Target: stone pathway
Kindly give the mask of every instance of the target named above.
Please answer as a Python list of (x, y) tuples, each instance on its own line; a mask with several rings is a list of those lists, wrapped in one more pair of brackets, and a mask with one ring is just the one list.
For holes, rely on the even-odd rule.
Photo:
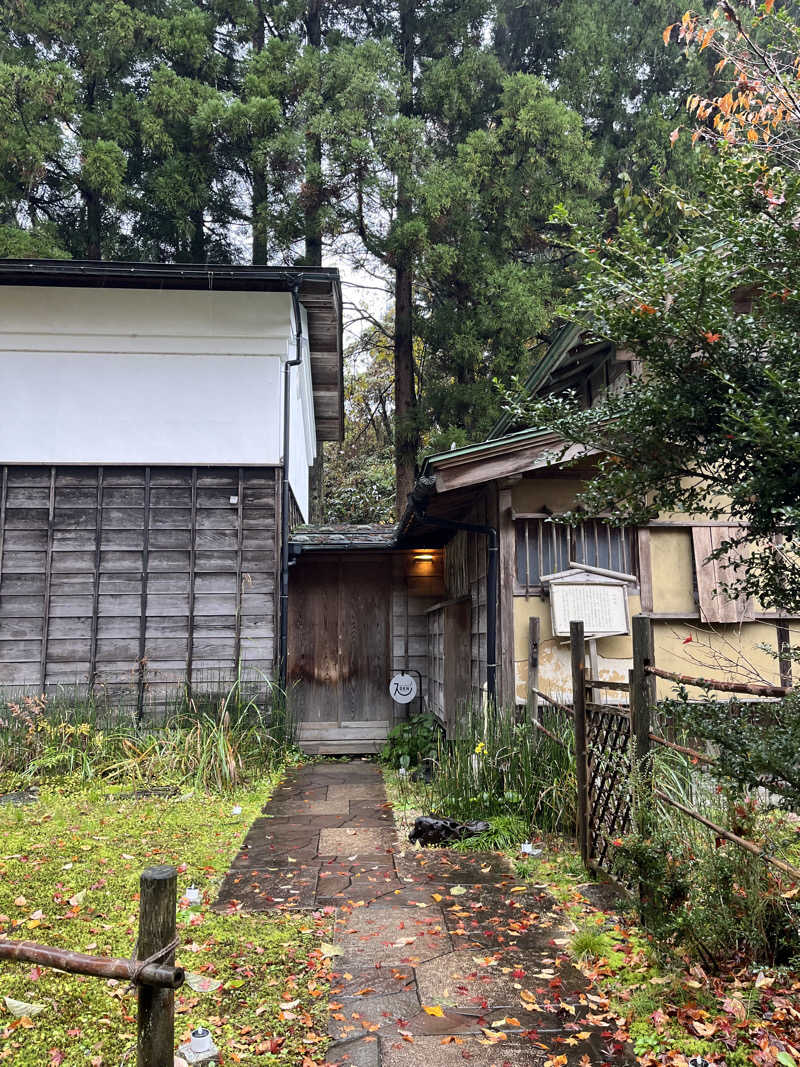
[(221, 888), (217, 906), (249, 910), (328, 909), (335, 918), (335, 943), (341, 953), (333, 961), (328, 1063), (348, 1067), (436, 1067), (469, 1061), (475, 1067), (525, 1067), (550, 1061), (584, 1067), (633, 1061), (613, 1039), (614, 1024), (600, 998), (593, 997), (585, 980), (563, 955), (569, 932), (558, 925), (549, 895), (518, 883), (504, 858), (494, 853), (461, 854), (444, 850), (414, 850), (397, 839), (380, 772), (372, 762), (358, 761), (307, 764), (288, 775), (251, 828)]

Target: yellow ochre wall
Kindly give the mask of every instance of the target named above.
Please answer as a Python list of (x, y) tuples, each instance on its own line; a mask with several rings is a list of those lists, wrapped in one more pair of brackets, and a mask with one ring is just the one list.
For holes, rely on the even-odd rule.
[[(779, 684), (778, 663), (757, 646), (764, 643), (774, 649), (777, 645), (776, 626), (770, 621), (747, 622), (741, 625), (703, 625), (697, 620), (678, 618), (654, 619), (655, 662), (659, 667), (676, 673), (730, 678), (738, 663), (756, 671), (762, 678)], [(570, 697), (572, 688), (569, 640), (552, 636), (549, 600), (533, 595), (514, 595), (514, 665), (517, 702), (526, 701), (528, 673), (529, 618), (540, 619), (539, 689), (556, 697)], [(684, 615), (698, 611), (693, 592), (693, 561), (691, 528), (678, 526), (650, 528), (653, 615)], [(544, 506), (556, 514), (571, 507), (582, 484), (576, 479), (526, 478), (512, 487), (512, 509), (519, 514), (540, 512)], [(606, 680), (627, 681), (632, 661), (631, 636), (597, 639), (599, 675)], [(628, 594), (631, 617), (642, 609), (638, 589)], [(660, 698), (673, 693), (673, 683), (658, 681)]]

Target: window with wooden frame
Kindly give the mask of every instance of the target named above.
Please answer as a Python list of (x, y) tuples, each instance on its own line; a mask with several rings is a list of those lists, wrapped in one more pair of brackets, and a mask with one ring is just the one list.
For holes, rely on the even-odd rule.
[(541, 576), (568, 570), (573, 562), (638, 576), (638, 560), (636, 530), (631, 527), (614, 527), (600, 519), (588, 520), (577, 526), (568, 526), (554, 521), (546, 513), (515, 517), (516, 553), (516, 589), (522, 593), (541, 591)]

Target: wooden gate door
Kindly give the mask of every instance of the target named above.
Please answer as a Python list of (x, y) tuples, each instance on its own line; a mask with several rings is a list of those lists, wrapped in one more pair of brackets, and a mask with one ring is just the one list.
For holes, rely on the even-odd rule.
[(299, 726), (299, 740), (303, 750), (318, 753), (377, 752), (385, 740), (392, 720), (392, 703), (389, 694), (390, 658), (391, 567), (388, 558), (321, 556), (301, 557), (290, 572), (288, 672), (289, 700)]

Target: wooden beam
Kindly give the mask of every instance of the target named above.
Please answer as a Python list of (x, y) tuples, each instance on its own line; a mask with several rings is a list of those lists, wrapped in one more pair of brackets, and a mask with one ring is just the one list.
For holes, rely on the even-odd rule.
[(56, 468), (51, 465), (50, 472), (49, 499), (47, 543), (45, 562), (43, 606), (40, 652), (40, 690), (43, 694), (46, 689), (48, 637), (49, 635), (49, 620), (51, 596), (52, 562), (54, 534), (54, 516)]
[(187, 635), (186, 670), (187, 701), (191, 702), (193, 695), (194, 620), (195, 608), (196, 549), (197, 527), (198, 472), (196, 467), (192, 467), (191, 499), (189, 579)]
[[(143, 960), (161, 954), (157, 962), (170, 967), (174, 966), (176, 936), (177, 870), (169, 865), (147, 868), (140, 876), (139, 925), (136, 957)], [(167, 1067), (174, 1061), (174, 992), (173, 988), (139, 985), (137, 1011), (137, 1067)]]
[(776, 625), (776, 639), (778, 655), (779, 670), (780, 674), (779, 678), (781, 687), (792, 688), (792, 672), (791, 641), (790, 632), (785, 620), (779, 620)]
[(98, 466), (97, 471), (96, 506), (95, 513), (95, 545), (92, 608), (90, 627), (90, 644), (88, 684), (90, 694), (94, 690), (97, 672), (97, 649), (99, 614), (99, 599), (101, 560), (104, 475), (104, 467)]
[(151, 477), (151, 469), (148, 465), (144, 470), (143, 546), (142, 557), (142, 579), (140, 591), (140, 615), (138, 655), (137, 716), (137, 721), (141, 721), (143, 713), (144, 701), (146, 666), (146, 637), (147, 603), (149, 564), (149, 544)]
[(452, 467), (438, 468), (436, 472), (436, 488), (440, 494), (454, 489), (497, 480), (519, 472), (538, 469), (537, 462), (542, 466), (554, 466), (568, 463), (572, 460), (584, 455), (597, 454), (597, 450), (590, 450), (582, 445), (573, 445), (568, 448), (562, 457), (551, 464), (544, 462), (545, 454), (562, 447), (562, 443), (555, 439), (551, 441), (540, 441), (498, 456), (477, 456), (470, 461)]
[(242, 566), (243, 552), (243, 515), (244, 473), (243, 468), (239, 468), (238, 477), (237, 516), (237, 541), (236, 574), (235, 625), (234, 658), (233, 668), (237, 675), (240, 667), (241, 647), (241, 626), (243, 570)]
[(498, 591), (499, 655), (500, 701), (511, 709), (515, 704), (514, 639), (514, 586), (515, 564), (515, 531), (512, 506), (512, 489), (503, 488), (498, 491), (499, 578)]
[(641, 528), (637, 530), (638, 551), (640, 602), (642, 612), (652, 612), (654, 608), (651, 542), (650, 531), (646, 528)]
[(590, 861), (588, 815), (589, 815), (585, 693), (585, 655), (584, 624), (579, 621), (571, 621), (570, 628), (575, 744), (577, 790), (577, 834), (582, 861), (587, 868)]
[(0, 480), (0, 588), (2, 587), (3, 573), (3, 564), (7, 501), (8, 483), (8, 468), (5, 464), (2, 469), (2, 477)]
[(630, 686), (631, 736), (636, 764), (642, 767), (650, 749), (650, 709), (656, 699), (655, 678), (647, 671), (654, 666), (654, 656), (653, 633), (651, 620), (640, 613), (632, 619), (633, 658), (633, 668), (629, 676)]
[(529, 715), (535, 720), (538, 718), (539, 657), (540, 637), (541, 626), (539, 617), (529, 617), (529, 626), (528, 669), (527, 692), (527, 703)]

